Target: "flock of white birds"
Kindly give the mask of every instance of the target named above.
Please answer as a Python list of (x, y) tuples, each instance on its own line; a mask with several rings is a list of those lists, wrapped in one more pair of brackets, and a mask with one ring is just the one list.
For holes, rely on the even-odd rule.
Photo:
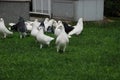
[[(21, 38), (25, 37), (27, 33), (25, 32), (29, 31), (31, 35), (32, 36), (36, 38), (36, 39), (40, 44), (40, 49), (45, 45), (46, 45), (50, 46), (50, 42), (54, 40), (56, 40), (55, 42), (57, 50), (57, 52), (61, 51), (65, 52), (65, 50), (67, 46), (67, 45), (69, 42), (69, 38), (72, 38), (72, 35), (79, 35), (83, 30), (83, 19), (81, 18), (80, 17), (76, 25), (72, 26), (59, 20), (60, 21), (57, 21), (54, 19), (45, 18), (45, 20), (41, 22), (38, 21), (38, 19), (36, 19), (33, 21), (27, 21), (25, 22), (23, 18), (19, 19), (21, 20), (17, 22), (19, 23), (9, 23), (10, 27), (11, 26), (8, 30), (7, 27), (5, 25), (3, 18), (0, 18), (0, 34), (1, 32), (4, 36), (2, 37), (6, 38), (8, 36), (6, 35), (13, 34), (12, 30), (16, 30), (18, 32), (22, 34), (20, 34), (20, 38)], [(55, 36), (56, 37), (52, 37), (45, 34), (47, 32), (53, 32), (53, 33)]]

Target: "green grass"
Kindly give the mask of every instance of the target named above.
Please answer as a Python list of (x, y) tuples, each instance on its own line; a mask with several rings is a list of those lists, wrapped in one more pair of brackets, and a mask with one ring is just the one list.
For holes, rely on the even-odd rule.
[[(39, 44), (35, 42), (34, 38), (30, 36), (23, 39), (19, 39), (19, 37), (18, 33), (16, 33), (11, 36), (9, 36), (5, 39), (0, 39), (0, 80), (119, 80), (120, 78), (120, 27), (120, 21), (114, 21), (116, 22), (106, 23), (86, 22), (84, 24), (84, 29), (81, 35), (77, 36), (73, 36), (70, 40), (70, 41), (69, 45), (68, 45), (65, 53), (61, 54), (56, 52), (55, 41), (52, 42), (50, 47), (44, 47), (43, 49), (39, 49)], [(53, 36), (53, 33), (49, 35)]]

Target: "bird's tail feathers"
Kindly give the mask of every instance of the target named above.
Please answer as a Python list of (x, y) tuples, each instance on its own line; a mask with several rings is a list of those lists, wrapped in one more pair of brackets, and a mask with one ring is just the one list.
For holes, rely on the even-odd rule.
[(7, 29), (6, 28), (6, 33), (9, 34), (13, 34), (13, 32), (12, 32)]

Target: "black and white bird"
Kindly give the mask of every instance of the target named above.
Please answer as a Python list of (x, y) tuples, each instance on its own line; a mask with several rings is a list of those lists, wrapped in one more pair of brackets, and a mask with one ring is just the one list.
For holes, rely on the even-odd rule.
[(64, 26), (65, 30), (65, 31), (67, 34), (74, 29), (74, 27), (65, 22), (62, 22)]
[[(54, 33), (57, 37), (61, 32), (61, 30), (56, 26), (58, 25), (62, 23), (64, 27), (64, 29), (67, 34), (74, 29), (74, 27), (70, 25), (65, 22), (63, 22), (59, 20), (58, 23), (56, 21), (54, 25), (55, 27), (56, 25), (55, 30), (54, 28)], [(69, 35), (68, 34), (68, 36), (69, 36)]]
[(40, 27), (42, 27), (45, 33), (45, 25), (44, 21), (42, 21), (39, 26)]
[(22, 38), (26, 36), (27, 35), (26, 31), (27, 33), (27, 30), (24, 19), (22, 18), (24, 17), (19, 17), (19, 20), (18, 21), (15, 25), (11, 26), (11, 30), (16, 31), (20, 33), (20, 38)]
[(56, 21), (54, 19), (50, 19), (50, 21), (47, 17), (44, 22), (45, 30), (45, 32), (54, 32), (53, 23)]
[(1, 32), (4, 36), (5, 39), (8, 34), (12, 34), (14, 33), (10, 31), (6, 28), (3, 18), (0, 18), (0, 34)]

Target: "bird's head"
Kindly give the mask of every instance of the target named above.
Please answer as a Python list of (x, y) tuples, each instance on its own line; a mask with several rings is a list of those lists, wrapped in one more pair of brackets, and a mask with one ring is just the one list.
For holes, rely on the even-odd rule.
[(40, 26), (36, 28), (40, 31), (44, 29), (42, 28), (44, 27)]
[(19, 18), (19, 22), (24, 22), (24, 18), (20, 16)]
[(58, 23), (58, 25), (62, 23), (63, 22), (59, 20)]
[(33, 20), (36, 22), (38, 22), (38, 19)]
[(54, 28), (55, 27), (58, 25), (57, 21), (54, 21), (53, 24)]
[(63, 30), (64, 28), (63, 24), (62, 23), (61, 21), (57, 26), (58, 29)]
[(3, 22), (4, 21), (3, 18), (0, 18), (0, 22)]
[(45, 21), (49, 21), (49, 18), (45, 18)]
[(83, 20), (83, 18), (79, 18), (78, 22), (84, 21)]

